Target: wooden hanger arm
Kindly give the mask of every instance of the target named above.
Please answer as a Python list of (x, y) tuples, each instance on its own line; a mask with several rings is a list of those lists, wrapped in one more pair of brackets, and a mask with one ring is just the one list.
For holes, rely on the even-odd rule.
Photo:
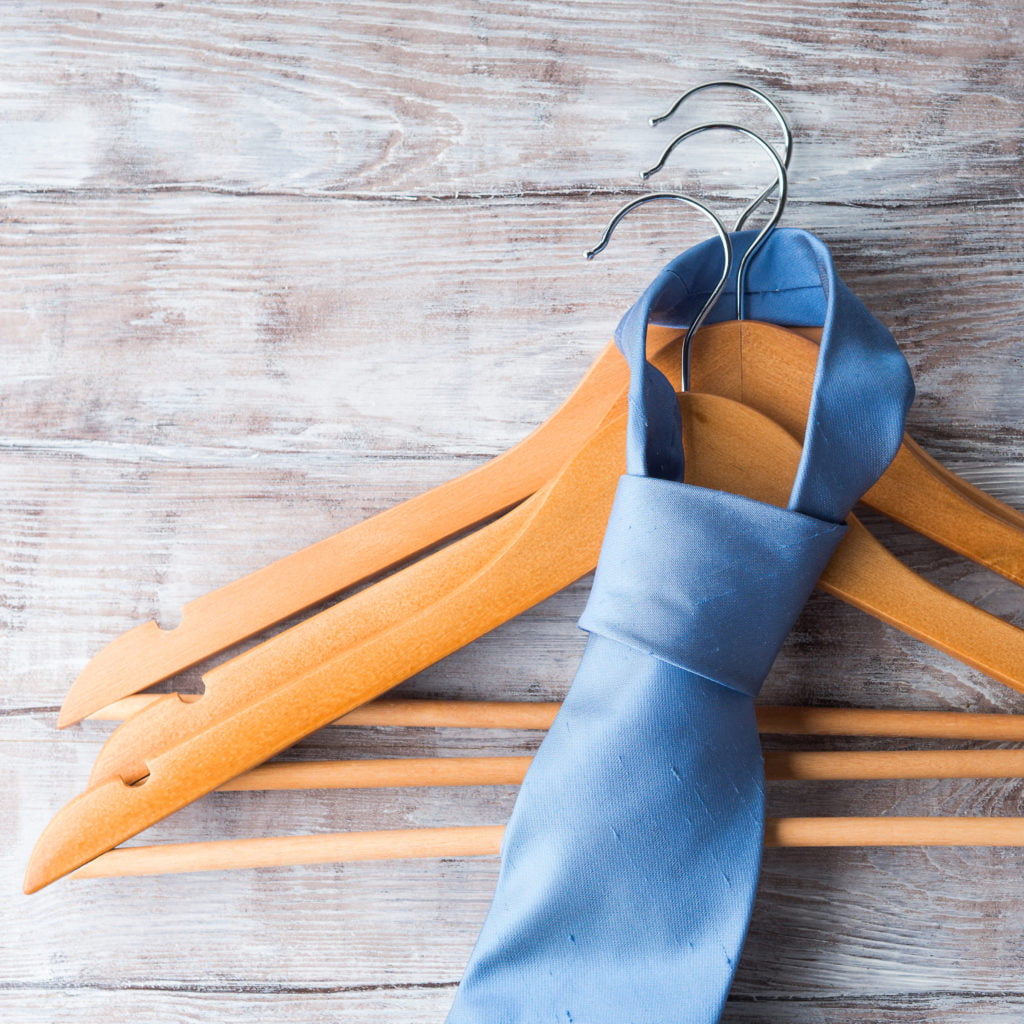
[[(101, 878), (375, 860), (493, 856), (499, 853), (504, 826), (494, 825), (270, 837), (120, 848), (106, 853), (75, 871), (73, 879)], [(765, 847), (960, 846), (1024, 847), (1024, 817), (872, 817), (768, 818), (765, 824)]]
[[(758, 705), (756, 711), (759, 731), (764, 734), (896, 737), (1024, 742), (1024, 715), (973, 712), (801, 706)], [(547, 730), (561, 706), (559, 702), (446, 700), (381, 698), (356, 708), (334, 721), (331, 725), (530, 730)], [(135, 695), (109, 706), (90, 718), (119, 721), (161, 699), (157, 695)], [(191, 694), (181, 700), (197, 699)]]
[(1015, 529), (1024, 530), (1024, 513), (991, 495), (950, 470), (930, 455), (909, 435), (904, 435), (904, 446), (935, 475), (942, 478), (948, 486), (959, 491), (970, 502), (986, 510), (989, 515), (1001, 519)]
[[(565, 403), (527, 438), (484, 465), (185, 604), (179, 626), (166, 631), (150, 620), (118, 637), (94, 656), (71, 686), (58, 717), (58, 727), (70, 726), (115, 700), (159, 682), (311, 606), (383, 572), (519, 503), (548, 482), (599, 427), (624, 412), (628, 369), (613, 343), (608, 343)], [(663, 367), (678, 366), (677, 330), (651, 328), (651, 344)]]
[(848, 532), (818, 582), (820, 588), (853, 604), (877, 618), (979, 670), (1019, 692), (1024, 692), (1024, 630), (964, 601), (934, 585), (908, 568), (879, 543), (854, 517), (850, 517)]
[(892, 464), (875, 485), (863, 496), (864, 503), (952, 550), (995, 571), (1019, 585), (1024, 585), (1024, 527), (1007, 521), (1004, 516), (975, 504), (961, 489), (950, 484), (953, 473), (936, 471), (937, 462), (929, 457), (909, 437), (905, 439)]

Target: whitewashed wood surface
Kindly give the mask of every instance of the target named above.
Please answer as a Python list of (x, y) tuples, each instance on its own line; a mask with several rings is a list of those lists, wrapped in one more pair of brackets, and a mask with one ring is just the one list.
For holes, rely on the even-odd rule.
[[(495, 859), (328, 866), (56, 885), (30, 898), (19, 892), (27, 852), (50, 815), (81, 788), (109, 725), (91, 723), (58, 734), (54, 716), (70, 680), (103, 643), (148, 617), (172, 626), (184, 601), (478, 464), (516, 442), (571, 390), (625, 308), (662, 262), (706, 232), (678, 209), (638, 216), (593, 265), (580, 256), (676, 128), (722, 114), (770, 132), (772, 121), (751, 102), (709, 98), (658, 131), (645, 124), (685, 87), (722, 75), (764, 86), (788, 112), (797, 136), (788, 224), (814, 230), (833, 246), (842, 275), (896, 334), (917, 375), (912, 431), (931, 453), (1000, 497), (1024, 508), (1024, 159), (1024, 16), (1015, 0), (860, 2), (450, 3), (9, 3), (0, 7), (0, 484), (2, 683), (0, 690), (0, 1020), (14, 1024), (146, 1022), (441, 1022), (490, 899)], [(725, 1022), (1015, 1024), (1024, 1018), (1024, 850), (768, 851), (758, 905)], [(765, 701), (1024, 712), (1024, 698), (830, 598), (815, 594), (771, 675)], [(507, 789), (212, 795), (146, 833), (154, 841), (401, 826), (503, 822), (515, 795)], [(585, 580), (404, 685), (411, 695), (554, 699), (565, 693), (580, 652)], [(1004, 782), (772, 786), (772, 813), (1021, 814), (1022, 785)], [(529, 752), (537, 734), (330, 728), (308, 739), (290, 757)], [(1021, 590), (906, 530), (867, 515), (887, 544), (930, 579), (1024, 626)], [(748, 147), (720, 137), (679, 154), (662, 180), (735, 209), (768, 173)]]

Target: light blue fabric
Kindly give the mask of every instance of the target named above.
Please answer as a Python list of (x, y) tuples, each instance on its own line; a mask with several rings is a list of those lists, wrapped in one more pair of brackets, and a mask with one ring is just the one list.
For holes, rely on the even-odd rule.
[[(620, 482), (588, 604), (579, 624), (591, 633), (576, 678), (524, 781), (505, 835), (497, 891), (447, 1020), (449, 1024), (713, 1024), (720, 1016), (746, 932), (759, 869), (764, 817), (763, 766), (752, 700), (820, 573), (843, 535), (850, 507), (884, 470), (898, 448), (913, 389), (907, 367), (889, 333), (836, 277), (827, 247), (806, 232), (780, 228), (772, 233), (752, 264), (747, 284), (749, 316), (781, 324), (824, 326), (803, 454), (787, 510), (684, 483), (679, 410), (674, 387), (644, 356), (648, 322), (685, 327), (705, 302), (722, 268), (718, 241), (700, 244), (670, 263), (623, 318), (616, 337), (631, 369), (626, 475)], [(709, 320), (727, 320), (734, 306), (736, 270)], [(734, 234), (734, 269), (756, 233)]]

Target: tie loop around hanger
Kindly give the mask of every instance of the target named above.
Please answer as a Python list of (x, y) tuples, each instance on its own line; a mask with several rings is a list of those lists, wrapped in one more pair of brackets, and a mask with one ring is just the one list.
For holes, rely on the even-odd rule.
[[(792, 154), (793, 144), (792, 132), (787, 120), (777, 105), (765, 93), (753, 86), (743, 83), (730, 80), (718, 80), (701, 84), (688, 90), (681, 95), (664, 114), (650, 118), (649, 123), (652, 127), (660, 124), (669, 119), (692, 97), (702, 92), (714, 89), (734, 89), (744, 91), (756, 97), (770, 108), (779, 124), (783, 133), (784, 147), (783, 163), (788, 173)], [(737, 220), (733, 230), (740, 232), (753, 212), (774, 192), (777, 183), (773, 183), (748, 205)]]
[[(823, 327), (802, 454), (788, 508), (836, 523), (843, 522), (850, 509), (893, 458), (901, 437), (887, 429), (897, 415), (901, 421), (914, 393), (906, 363), (888, 330), (874, 317), (838, 277), (828, 248), (812, 234), (798, 229), (778, 228), (764, 241), (758, 261), (751, 265), (747, 286), (751, 316), (783, 326), (818, 326)], [(677, 398), (666, 377), (646, 362), (646, 332), (651, 322), (681, 330), (689, 326), (719, 283), (718, 240), (709, 238), (667, 264), (618, 324), (615, 339), (630, 368), (631, 380), (628, 414), (637, 427), (627, 433), (627, 473), (682, 482), (684, 473)], [(705, 320), (711, 324), (728, 320), (737, 285), (735, 267), (731, 266), (728, 281)], [(747, 252), (759, 233), (747, 229), (731, 236), (734, 253)], [(887, 424), (884, 430), (866, 431), (860, 423)]]
[[(691, 138), (710, 131), (728, 131), (738, 133), (755, 141), (775, 165), (777, 177), (773, 187), (778, 186), (779, 198), (774, 213), (742, 257), (737, 274), (736, 305), (736, 320), (745, 319), (745, 285), (749, 264), (760, 249), (765, 239), (778, 223), (784, 211), (788, 196), (788, 177), (786, 167), (771, 146), (760, 136), (751, 130), (739, 125), (723, 122), (715, 122), (701, 125), (683, 132), (669, 143), (655, 165), (641, 173), (645, 181), (663, 169), (672, 152), (681, 144)], [(683, 364), (684, 390), (688, 389), (689, 379), (689, 353), (687, 348)], [(763, 196), (755, 200), (755, 205), (761, 202)]]

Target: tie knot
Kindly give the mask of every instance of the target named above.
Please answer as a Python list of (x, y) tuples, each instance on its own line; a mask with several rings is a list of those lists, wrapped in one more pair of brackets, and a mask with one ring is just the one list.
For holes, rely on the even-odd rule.
[(624, 476), (620, 481), (589, 600), (579, 624), (583, 628), (755, 697), (790, 629), (847, 527), (730, 494), (652, 477)]

